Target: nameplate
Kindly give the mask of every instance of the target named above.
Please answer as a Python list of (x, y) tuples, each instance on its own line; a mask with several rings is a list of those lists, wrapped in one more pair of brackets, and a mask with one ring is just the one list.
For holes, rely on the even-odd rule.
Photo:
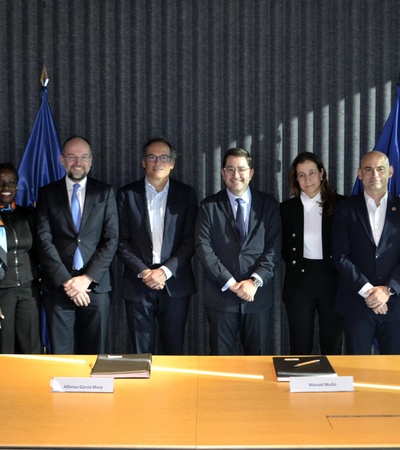
[(50, 380), (50, 385), (52, 389), (52, 392), (80, 392), (84, 393), (88, 392), (95, 393), (110, 393), (114, 392), (114, 378), (89, 378), (67, 377), (55, 377)]
[(354, 391), (353, 381), (353, 377), (351, 376), (324, 377), (320, 376), (316, 377), (292, 377), (289, 379), (290, 387), (290, 392), (343, 392)]

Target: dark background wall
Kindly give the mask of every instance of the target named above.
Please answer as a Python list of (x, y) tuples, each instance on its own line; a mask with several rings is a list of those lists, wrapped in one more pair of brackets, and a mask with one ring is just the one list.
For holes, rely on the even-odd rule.
[[(299, 151), (314, 151), (323, 158), (329, 177), (340, 193), (349, 194), (354, 182), (360, 155), (372, 149), (393, 103), (400, 69), (398, 19), (400, 15), (400, 0), (0, 0), (0, 160), (19, 164), (40, 104), (40, 74), (45, 64), (50, 78), (48, 96), (61, 141), (73, 134), (83, 135), (91, 141), (95, 153), (91, 175), (119, 187), (144, 175), (140, 166), (141, 147), (148, 138), (162, 134), (172, 139), (179, 154), (173, 176), (195, 187), (199, 200), (221, 188), (220, 166), (222, 153), (232, 146), (241, 146), (251, 151), (255, 160), (256, 173), (253, 182), (255, 187), (273, 194), (280, 201), (289, 197), (286, 179), (290, 163)], [(199, 292), (193, 298), (187, 330), (187, 354), (207, 354), (206, 326), (202, 298), (202, 274), (195, 263)], [(115, 286), (110, 324), (109, 351), (129, 351), (124, 311), (119, 296), (121, 264), (114, 261)], [(288, 352), (286, 320), (280, 301), (283, 266), (276, 275), (274, 317), (271, 334), (271, 354)]]

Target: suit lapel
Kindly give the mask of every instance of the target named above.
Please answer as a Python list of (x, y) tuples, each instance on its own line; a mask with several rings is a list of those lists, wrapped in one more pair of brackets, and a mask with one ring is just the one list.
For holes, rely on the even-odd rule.
[(143, 218), (148, 235), (150, 239), (150, 241), (152, 237), (150, 223), (147, 206), (147, 202), (145, 184), (145, 180), (143, 177), (142, 182), (140, 188), (137, 192), (134, 193), (136, 203), (141, 216)]
[(293, 205), (293, 213), (292, 218), (294, 221), (295, 231), (302, 243), (303, 242), (304, 238), (304, 209), (303, 204), (300, 198), (296, 197), (295, 197)]
[(219, 211), (226, 217), (226, 221), (229, 225), (231, 229), (233, 234), (237, 239), (240, 245), (240, 240), (239, 235), (235, 227), (234, 220), (234, 216), (228, 195), (226, 189), (222, 189), (217, 195), (217, 203)]
[(231, 204), (228, 195), (226, 191), (226, 189), (225, 189), (221, 191), (221, 195), (219, 201), (220, 209), (221, 207), (222, 212), (226, 215), (228, 223), (230, 223), (235, 233), (237, 234), (237, 232), (234, 223), (234, 217)]
[(247, 236), (245, 242), (246, 243), (259, 221), (258, 215), (262, 213), (263, 210), (262, 205), (263, 207), (262, 200), (260, 197), (257, 193), (258, 192), (251, 189), (251, 204), (249, 218), (248, 231)]
[(375, 245), (375, 243), (369, 219), (368, 211), (364, 195), (363, 192), (356, 197), (355, 210), (360, 219), (360, 222), (364, 228), (369, 238), (374, 245)]
[(92, 183), (91, 182), (90, 178), (87, 178), (86, 190), (83, 211), (81, 225), (81, 229), (83, 228), (91, 215), (91, 211), (93, 206), (96, 194), (95, 190)]
[(73, 219), (71, 211), (66, 184), (65, 177), (58, 181), (58, 185), (55, 188), (56, 196), (56, 200), (57, 204), (56, 207), (61, 206), (60, 210), (61, 210), (64, 215), (67, 222), (72, 228), (72, 229), (76, 231), (76, 228)]
[(382, 251), (390, 245), (392, 241), (392, 234), (396, 234), (398, 229), (400, 225), (399, 221), (399, 217), (400, 210), (397, 198), (389, 194), (387, 203), (387, 207), (384, 226), (381, 237), (379, 243), (378, 248)]
[(169, 185), (167, 197), (166, 207), (164, 219), (163, 242), (163, 248), (164, 246), (164, 242), (167, 237), (171, 235), (168, 232), (169, 228), (171, 224), (171, 219), (172, 217), (171, 212), (171, 208), (179, 205), (179, 193), (176, 189), (172, 179), (169, 180)]

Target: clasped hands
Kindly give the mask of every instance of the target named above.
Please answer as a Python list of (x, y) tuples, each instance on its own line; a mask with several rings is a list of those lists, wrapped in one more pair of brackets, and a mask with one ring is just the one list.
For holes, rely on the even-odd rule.
[(89, 277), (84, 274), (79, 276), (73, 277), (63, 284), (64, 290), (66, 294), (75, 304), (77, 306), (87, 306), (90, 302), (90, 298), (88, 294), (91, 290), (89, 286), (93, 280)]
[(144, 270), (141, 274), (143, 283), (145, 283), (148, 288), (156, 290), (161, 290), (164, 288), (166, 280), (166, 275), (163, 269), (159, 268), (155, 269), (148, 269)]
[(366, 291), (366, 293), (368, 296), (365, 300), (366, 305), (371, 309), (372, 309), (375, 314), (386, 314), (388, 310), (387, 302), (390, 297), (387, 286), (374, 286), (374, 287)]
[(235, 292), (238, 297), (242, 300), (250, 302), (254, 302), (254, 297), (256, 293), (257, 289), (254, 285), (253, 281), (248, 279), (249, 280), (243, 280), (239, 282), (235, 282), (229, 289), (233, 292)]

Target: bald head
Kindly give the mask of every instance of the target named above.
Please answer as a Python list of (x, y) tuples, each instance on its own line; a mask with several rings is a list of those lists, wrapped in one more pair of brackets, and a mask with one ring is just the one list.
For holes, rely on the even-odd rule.
[(358, 177), (362, 182), (364, 187), (364, 191), (371, 197), (378, 201), (384, 196), (387, 191), (388, 183), (394, 172), (393, 167), (390, 165), (388, 157), (380, 151), (375, 150), (365, 154), (362, 158), (358, 172)]

